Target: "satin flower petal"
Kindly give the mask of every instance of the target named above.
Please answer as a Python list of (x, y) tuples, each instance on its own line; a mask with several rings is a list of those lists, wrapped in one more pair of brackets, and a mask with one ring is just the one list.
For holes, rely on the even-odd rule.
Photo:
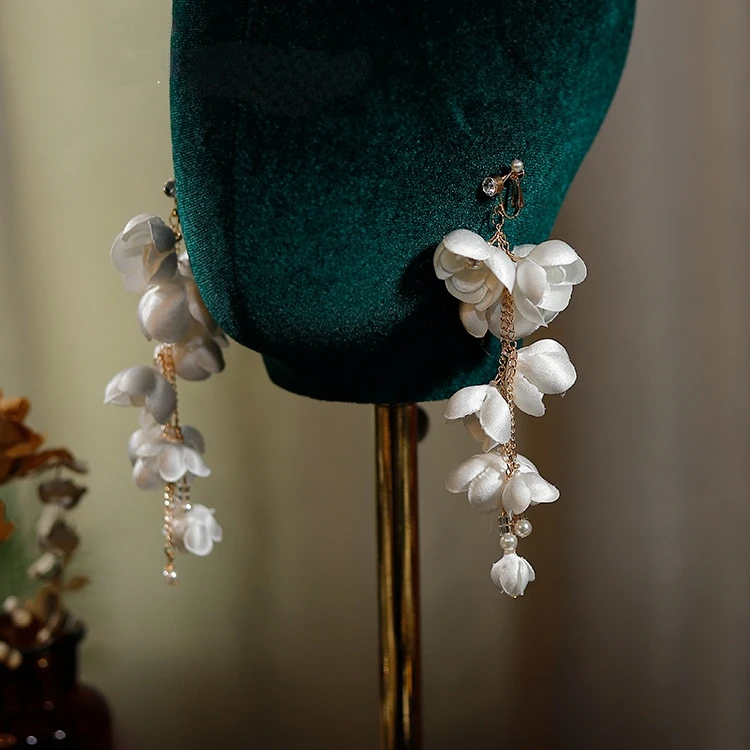
[(213, 550), (215, 543), (221, 542), (223, 538), (223, 530), (214, 517), (214, 510), (199, 504), (193, 504), (191, 509), (175, 519), (173, 526), (176, 544), (185, 550), (198, 556), (206, 556)]
[(565, 348), (557, 342), (551, 339), (543, 339), (521, 349), (518, 354), (518, 373), (522, 375), (540, 391), (545, 394), (557, 394), (564, 393), (572, 387), (578, 376)]
[(483, 404), (479, 412), (479, 421), (486, 435), (498, 443), (505, 443), (510, 439), (511, 429), (511, 418), (509, 405), (496, 388), (490, 386)]
[(544, 294), (540, 304), (543, 309), (554, 312), (560, 312), (567, 308), (571, 298), (573, 289), (571, 285), (567, 284), (561, 284), (547, 290)]
[(183, 339), (190, 331), (193, 321), (191, 315), (185, 279), (179, 279), (148, 289), (143, 295), (138, 305), (137, 311), (138, 321), (144, 336), (149, 340), (154, 339), (166, 343), (174, 343)]
[(533, 384), (521, 373), (517, 371), (514, 381), (514, 401), (517, 408), (523, 412), (532, 416), (540, 417), (544, 415), (545, 411), (545, 407), (543, 401), (543, 395), (537, 387)]
[(124, 229), (115, 239), (111, 249), (111, 258), (115, 267), (122, 275), (123, 284), (128, 291), (143, 292), (152, 284), (168, 280), (175, 272), (177, 265), (175, 253), (175, 236), (173, 230), (157, 216), (142, 214), (130, 220)]
[(508, 290), (512, 290), (516, 279), (516, 264), (508, 256), (504, 251), (499, 248), (493, 247), (486, 263), (489, 268), (502, 286)]
[(489, 325), (485, 311), (480, 311), (477, 306), (472, 305), (465, 303), (461, 303), (459, 307), (459, 312), (460, 318), (464, 327), (469, 334), (477, 338), (483, 338), (487, 333)]
[(533, 260), (541, 266), (565, 266), (576, 262), (580, 258), (575, 250), (569, 245), (563, 241), (554, 239), (550, 239), (537, 245), (529, 252), (528, 257)]
[(452, 253), (470, 259), (484, 261), (489, 257), (491, 251), (491, 247), (482, 236), (476, 233), (466, 229), (459, 229), (451, 232), (444, 237), (441, 244)]
[(182, 445), (175, 443), (167, 443), (160, 452), (157, 459), (157, 465), (159, 473), (163, 480), (169, 483), (176, 482), (184, 477), (187, 473), (186, 455)]
[(105, 388), (105, 404), (145, 406), (157, 421), (163, 424), (169, 420), (176, 406), (176, 399), (174, 390), (165, 378), (153, 367), (140, 365), (123, 370), (113, 377)]
[(514, 598), (523, 595), (528, 584), (535, 580), (535, 571), (528, 561), (513, 552), (506, 552), (503, 557), (491, 567), (491, 579), (496, 586), (505, 593)]
[(544, 268), (532, 261), (519, 264), (516, 277), (516, 287), (532, 305), (539, 305), (547, 289), (547, 275)]
[(138, 488), (149, 491), (163, 488), (163, 481), (158, 472), (153, 469), (150, 464), (142, 459), (138, 459), (133, 466), (133, 481)]
[(472, 508), (481, 513), (494, 513), (500, 508), (503, 489), (505, 482), (505, 475), (499, 473), (492, 468), (488, 468), (471, 482), (468, 488), (468, 499)]
[(454, 469), (448, 476), (445, 481), (445, 486), (448, 491), (455, 494), (467, 491), (470, 483), (486, 470), (489, 465), (486, 454), (480, 454), (471, 457)]
[(476, 385), (463, 388), (456, 392), (447, 402), (444, 412), (444, 418), (449, 421), (454, 421), (465, 417), (471, 414), (479, 412), (489, 392), (496, 389), (488, 385)]

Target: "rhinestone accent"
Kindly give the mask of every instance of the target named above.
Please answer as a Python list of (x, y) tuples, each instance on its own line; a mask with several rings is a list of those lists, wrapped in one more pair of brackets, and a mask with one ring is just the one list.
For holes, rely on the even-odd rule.
[(482, 185), (482, 189), (484, 194), (491, 197), (497, 194), (497, 183), (493, 177), (488, 177), (483, 180)]

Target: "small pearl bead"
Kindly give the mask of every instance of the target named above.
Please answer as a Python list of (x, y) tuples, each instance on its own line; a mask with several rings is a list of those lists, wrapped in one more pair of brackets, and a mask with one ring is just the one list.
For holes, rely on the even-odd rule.
[(531, 533), (533, 528), (531, 522), (525, 519), (520, 519), (515, 522), (514, 526), (514, 530), (517, 535), (522, 538), (528, 537)]
[(510, 166), (512, 172), (516, 173), (520, 173), (524, 171), (524, 166), (523, 162), (519, 159), (513, 159)]
[(518, 541), (516, 535), (512, 533), (503, 533), (500, 538), (500, 545), (503, 550), (509, 552), (515, 551), (517, 547)]

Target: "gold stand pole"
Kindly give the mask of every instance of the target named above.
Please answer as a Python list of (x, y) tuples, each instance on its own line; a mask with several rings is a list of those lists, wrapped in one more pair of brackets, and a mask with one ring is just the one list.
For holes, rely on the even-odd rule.
[(419, 599), (419, 565), (417, 467), (417, 407), (413, 404), (401, 405), (376, 405), (376, 412), (379, 611), (381, 669), (380, 690), (380, 750), (419, 750), (422, 746)]

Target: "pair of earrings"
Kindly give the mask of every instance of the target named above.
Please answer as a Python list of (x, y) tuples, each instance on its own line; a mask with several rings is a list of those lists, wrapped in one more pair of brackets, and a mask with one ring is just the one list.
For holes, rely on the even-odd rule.
[(134, 217), (116, 238), (111, 250), (112, 261), (120, 273), (126, 290), (141, 294), (137, 315), (141, 330), (147, 340), (157, 342), (152, 365), (137, 365), (121, 371), (112, 378), (105, 389), (105, 404), (140, 407), (139, 428), (131, 436), (128, 447), (135, 485), (144, 490), (163, 489), (164, 578), (171, 583), (176, 583), (175, 551), (179, 550), (202, 556), (208, 555), (222, 538), (222, 529), (214, 517), (214, 509), (190, 501), (193, 479), (208, 477), (210, 472), (203, 459), (206, 443), (197, 428), (181, 423), (178, 407), (177, 378), (193, 381), (204, 380), (225, 368), (223, 349), (229, 344), (201, 299), (182, 240), (175, 183), (172, 179), (164, 185), (164, 193), (175, 201), (168, 223), (156, 216), (144, 214)]
[[(570, 302), (573, 287), (586, 279), (586, 267), (573, 248), (558, 239), (511, 248), (504, 231), (505, 222), (518, 216), (524, 204), (521, 182), (526, 172), (523, 163), (516, 158), (502, 175), (487, 177), (482, 184), (483, 193), (498, 200), (493, 210), (494, 233), (489, 240), (467, 229), (458, 229), (445, 236), (434, 253), (434, 270), (452, 296), (460, 300), (459, 316), (468, 334), (481, 339), (489, 332), (501, 341), (498, 372), (490, 384), (463, 387), (448, 400), (444, 416), (449, 422), (462, 421), (483, 450), (458, 466), (446, 479), (446, 488), (453, 493), (467, 492), (470, 505), (481, 513), (497, 513), (502, 556), (491, 568), (491, 579), (503, 592), (516, 598), (536, 576), (532, 565), (517, 553), (518, 543), (533, 531), (526, 514), (530, 507), (557, 501), (560, 491), (540, 476), (532, 461), (517, 453), (515, 409), (537, 417), (545, 414), (544, 394), (564, 394), (576, 381), (576, 372), (564, 347), (552, 339), (541, 339), (519, 350), (517, 341), (548, 325)], [(117, 373), (105, 388), (105, 404), (141, 406), (140, 427), (130, 438), (128, 449), (135, 484), (146, 491), (163, 488), (164, 576), (170, 582), (176, 582), (175, 551), (179, 549), (201, 556), (208, 555), (223, 536), (212, 509), (191, 502), (192, 480), (211, 474), (202, 457), (206, 446), (200, 431), (180, 421), (176, 379), (203, 380), (225, 369), (222, 349), (229, 344), (201, 299), (182, 240), (174, 179), (165, 184), (164, 193), (175, 201), (168, 224), (155, 215), (140, 215), (131, 220), (115, 240), (110, 254), (127, 290), (141, 294), (137, 316), (145, 338), (157, 341), (153, 366), (137, 365)]]
[(446, 488), (453, 493), (467, 492), (470, 506), (481, 513), (496, 513), (503, 556), (491, 567), (491, 578), (500, 590), (516, 599), (536, 577), (532, 565), (517, 553), (519, 540), (531, 535), (532, 526), (526, 515), (529, 508), (558, 500), (559, 490), (540, 476), (532, 461), (517, 453), (515, 409), (540, 417), (546, 412), (542, 397), (547, 394), (564, 394), (576, 381), (576, 372), (564, 347), (552, 339), (542, 339), (519, 349), (518, 340), (549, 324), (569, 304), (573, 287), (586, 279), (586, 266), (574, 249), (560, 240), (548, 240), (537, 245), (525, 244), (512, 249), (504, 232), (505, 221), (515, 218), (524, 206), (521, 182), (526, 172), (523, 163), (516, 158), (502, 175), (487, 177), (482, 184), (483, 193), (498, 200), (493, 210), (494, 233), (490, 240), (463, 228), (444, 236), (434, 254), (434, 270), (452, 296), (460, 301), (459, 314), (466, 331), (479, 339), (489, 332), (501, 341), (498, 373), (489, 384), (463, 387), (448, 400), (444, 416), (448, 422), (462, 421), (471, 435), (481, 443), (482, 451), (460, 464), (446, 479)]

